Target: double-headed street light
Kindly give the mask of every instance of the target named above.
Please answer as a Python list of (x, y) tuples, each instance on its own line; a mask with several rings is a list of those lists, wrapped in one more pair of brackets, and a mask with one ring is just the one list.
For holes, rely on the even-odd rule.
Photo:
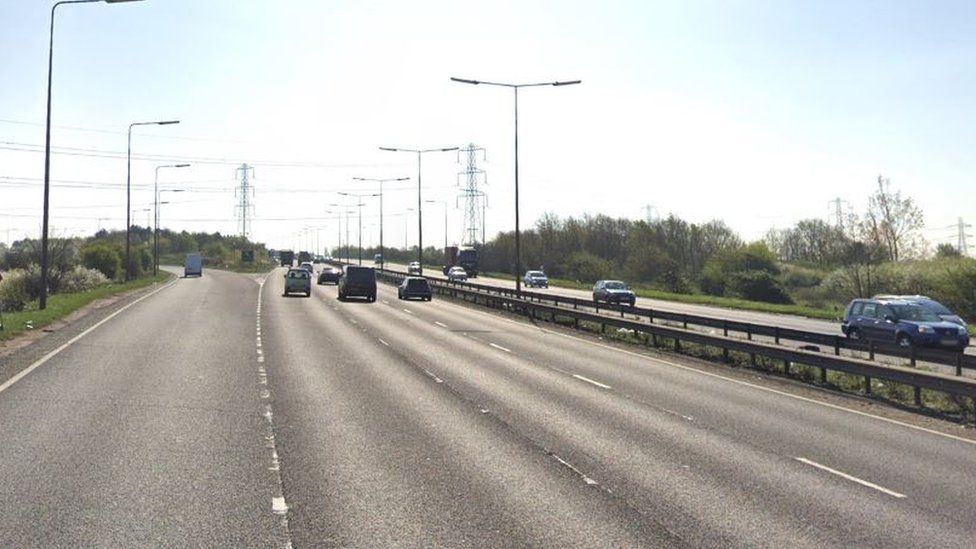
[(375, 182), (379, 183), (380, 222), (379, 225), (379, 243), (380, 265), (381, 270), (385, 268), (385, 260), (383, 222), (384, 211), (383, 204), (383, 182), (402, 181), (406, 181), (410, 179), (409, 177), (391, 178), (379, 178), (381, 179), (371, 178), (353, 177), (353, 180), (367, 182)]
[(176, 164), (156, 166), (155, 170), (154, 187), (154, 223), (153, 246), (153, 254), (154, 258), (153, 271), (154, 276), (158, 274), (159, 258), (159, 247), (158, 243), (159, 229), (159, 198), (160, 192), (158, 188), (159, 170), (166, 168), (182, 168), (189, 167), (190, 164), (185, 163), (183, 164)]
[(420, 273), (421, 277), (423, 273), (423, 251), (422, 228), (422, 190), (421, 167), (421, 158), (424, 153), (437, 152), (446, 152), (455, 151), (459, 149), (458, 147), (439, 148), (429, 149), (408, 149), (400, 148), (380, 147), (380, 150), (394, 152), (403, 152), (416, 153), (418, 164), (418, 195), (417, 199), (418, 225), (418, 262), (420, 266)]
[(39, 309), (46, 309), (48, 280), (48, 248), (49, 214), (51, 134), (53, 51), (55, 23), (55, 15), (57, 7), (64, 4), (70, 4), (93, 3), (99, 1), (107, 3), (119, 3), (139, 0), (64, 0), (55, 3), (51, 9), (49, 41), (49, 55), (46, 112), (46, 136), (44, 162), (44, 172), (41, 250), (41, 284), (39, 300)]
[(132, 130), (134, 126), (155, 125), (166, 125), (179, 124), (179, 120), (168, 120), (166, 121), (136, 122), (129, 125), (128, 130), (127, 165), (127, 176), (126, 189), (127, 193), (126, 208), (127, 212), (126, 223), (125, 271), (125, 281), (130, 280), (131, 273), (130, 254), (130, 246), (131, 220), (130, 216), (131, 200), (131, 148)]
[(362, 266), (362, 206), (364, 206), (363, 199), (365, 198), (378, 197), (382, 196), (379, 194), (361, 194), (342, 192), (338, 192), (339, 195), (356, 198), (358, 203), (353, 205), (358, 207), (358, 245), (359, 249), (358, 256), (358, 264)]
[(518, 156), (518, 92), (520, 88), (527, 87), (550, 86), (562, 86), (580, 84), (581, 80), (547, 82), (522, 84), (514, 84), (474, 80), (451, 77), (451, 80), (456, 82), (475, 85), (485, 85), (505, 87), (513, 89), (514, 93), (514, 136), (514, 145), (515, 155), (514, 159), (515, 169), (515, 232), (516, 266), (515, 278), (516, 286), (516, 294), (520, 296), (521, 288), (521, 264), (519, 218), (519, 179)]
[[(349, 213), (355, 213), (353, 210), (345, 209), (337, 212), (336, 213), (340, 214), (340, 237), (341, 235), (341, 214), (345, 213), (345, 222), (346, 228), (345, 232), (346, 248), (346, 264), (351, 263), (350, 258), (351, 252), (350, 252), (349, 229)], [(344, 208), (351, 206), (347, 204), (331, 203), (328, 206)], [(341, 252), (341, 241), (340, 243), (340, 254)], [(360, 259), (361, 257), (361, 249), (360, 251)], [(327, 213), (332, 211), (330, 209)]]

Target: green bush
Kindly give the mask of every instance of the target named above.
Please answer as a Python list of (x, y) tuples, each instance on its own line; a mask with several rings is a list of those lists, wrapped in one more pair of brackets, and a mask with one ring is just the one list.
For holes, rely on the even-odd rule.
[(564, 263), (563, 270), (568, 278), (583, 282), (591, 283), (609, 276), (613, 270), (613, 266), (609, 261), (587, 252), (577, 252), (570, 255)]
[(32, 301), (28, 287), (28, 280), (26, 272), (21, 269), (16, 269), (4, 273), (3, 279), (0, 283), (0, 307), (4, 311), (22, 311), (30, 301)]
[(108, 278), (99, 270), (78, 266), (75, 268), (62, 274), (59, 288), (59, 292), (65, 293), (85, 291), (93, 289), (105, 283), (109, 282)]
[(769, 303), (790, 304), (794, 302), (781, 287), (773, 275), (765, 271), (750, 270), (735, 272), (730, 275), (726, 287), (727, 295), (755, 301), (761, 301)]
[(114, 280), (121, 277), (122, 266), (121, 251), (118, 247), (104, 242), (95, 242), (84, 247), (81, 251), (82, 263), (86, 268), (99, 270), (106, 278)]

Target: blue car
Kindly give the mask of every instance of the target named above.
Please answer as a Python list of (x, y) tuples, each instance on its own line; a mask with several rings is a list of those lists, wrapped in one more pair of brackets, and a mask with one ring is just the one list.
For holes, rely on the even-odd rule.
[(841, 329), (848, 338), (893, 343), (901, 347), (923, 346), (963, 350), (969, 343), (969, 336), (965, 327), (953, 322), (947, 321), (916, 302), (907, 300), (863, 299), (855, 299), (847, 307)]

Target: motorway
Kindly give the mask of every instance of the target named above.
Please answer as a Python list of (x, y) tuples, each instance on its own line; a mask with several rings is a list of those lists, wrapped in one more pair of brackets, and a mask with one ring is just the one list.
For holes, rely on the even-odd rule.
[[(792, 315), (760, 312), (697, 304), (684, 303), (643, 297), (637, 297), (636, 303), (638, 307), (651, 308), (656, 310), (717, 318), (764, 325), (776, 325), (785, 328), (842, 336), (839, 322), (830, 321)], [(584, 290), (551, 286), (547, 289), (541, 288), (530, 288), (523, 286), (524, 291), (547, 293), (588, 300), (592, 300), (592, 291)], [(515, 285), (514, 280), (479, 275), (468, 282), (514, 289)], [(424, 275), (433, 278), (445, 278), (439, 269), (435, 268), (425, 268)], [(386, 267), (391, 270), (402, 272), (408, 271), (406, 265), (387, 262)], [(843, 311), (837, 311), (838, 318), (843, 315)]]
[(381, 285), (377, 303), (338, 302), (334, 286), (314, 286), (312, 298), (282, 296), (281, 268), (267, 278), (208, 270), (202, 278), (179, 279), (76, 334), (51, 334), (68, 345), (42, 356), (28, 348), (0, 359), (0, 371), (23, 362), (25, 374), (0, 383), (0, 547), (189, 545), (251, 547), (415, 547), (860, 546), (969, 547), (976, 532), (974, 441), (868, 414), (838, 396), (830, 403), (787, 385), (776, 390), (722, 367), (700, 367), (685, 359), (627, 349), (444, 300), (400, 303), (393, 287)]

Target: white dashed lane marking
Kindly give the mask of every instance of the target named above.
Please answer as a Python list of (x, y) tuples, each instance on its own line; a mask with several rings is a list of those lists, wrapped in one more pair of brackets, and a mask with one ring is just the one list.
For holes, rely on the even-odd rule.
[(795, 460), (835, 475), (845, 479), (881, 492), (896, 498), (906, 498), (907, 496), (876, 484), (818, 463), (802, 457), (794, 457)]
[(604, 389), (611, 389), (611, 386), (604, 384), (586, 377), (576, 374), (572, 374), (572, 377), (591, 384)]
[(505, 352), (509, 353), (513, 352), (511, 350), (502, 346), (498, 345), (494, 343), (489, 343), (490, 346), (497, 349), (501, 350)]
[(438, 321), (434, 321), (434, 324), (439, 326), (443, 328), (447, 328), (448, 327), (444, 324)]

